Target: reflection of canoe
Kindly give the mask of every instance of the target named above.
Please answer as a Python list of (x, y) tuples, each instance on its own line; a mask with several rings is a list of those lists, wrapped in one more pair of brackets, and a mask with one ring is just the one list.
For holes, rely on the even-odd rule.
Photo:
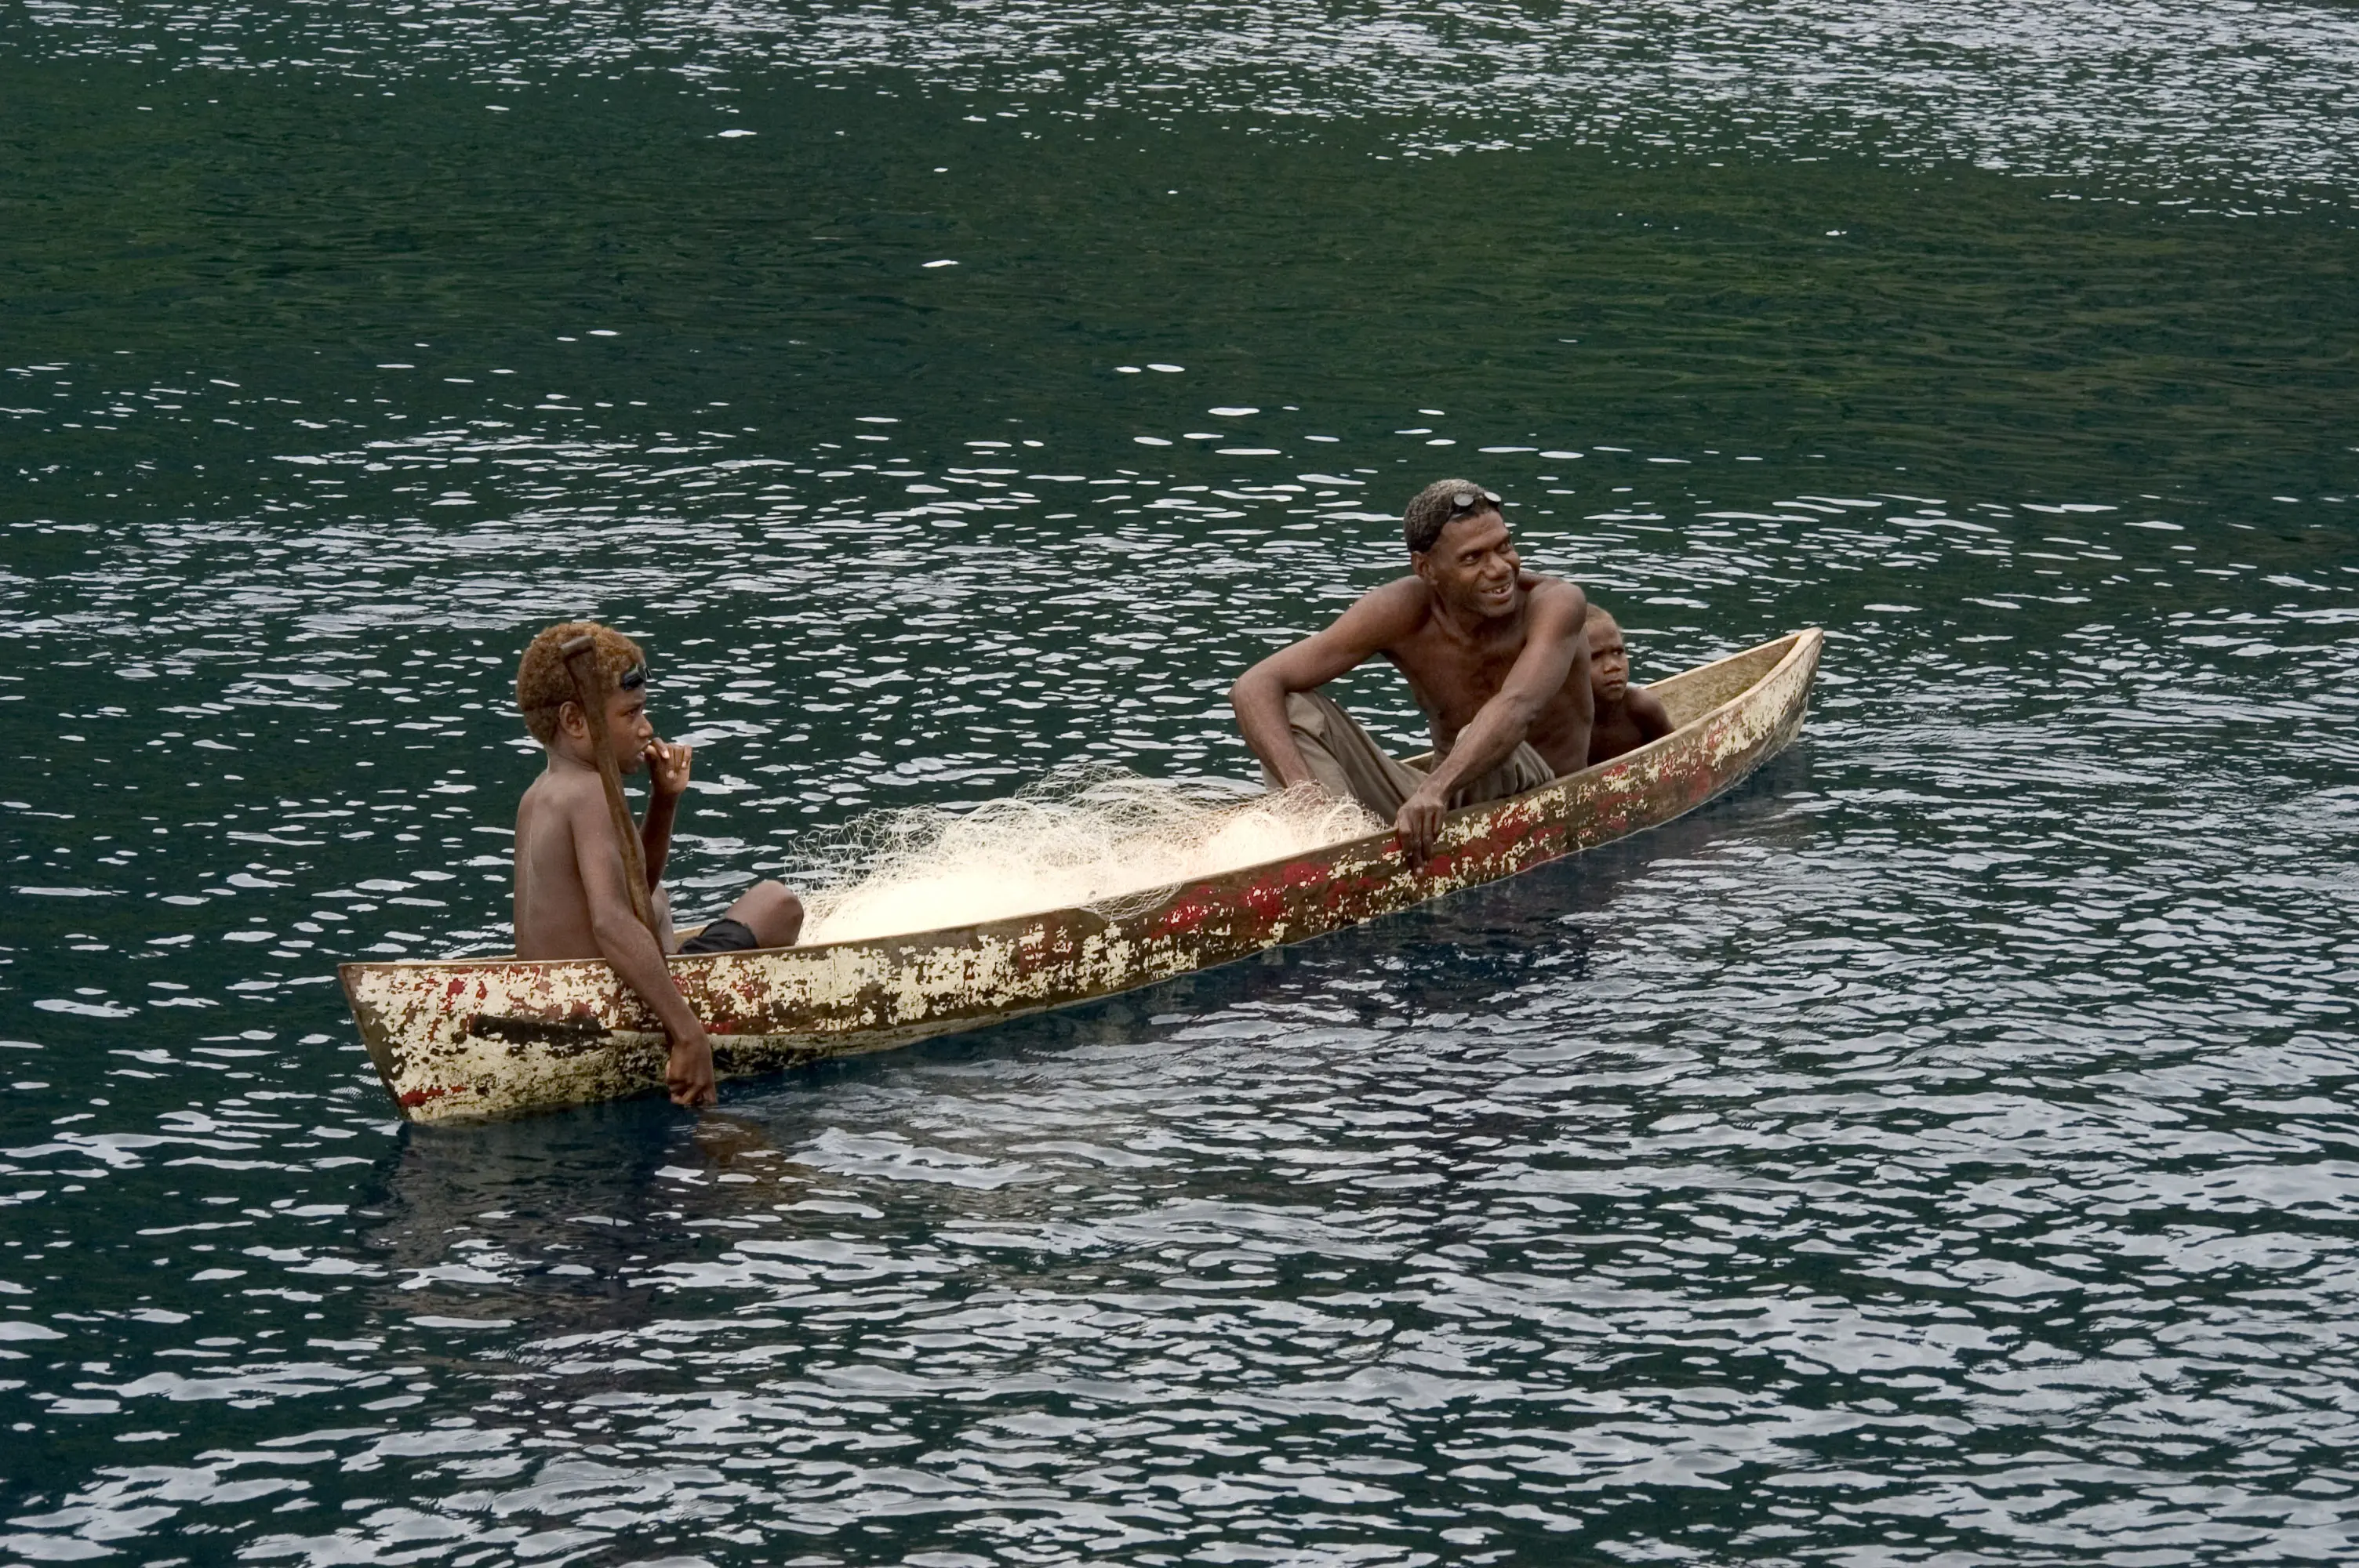
[[(724, 1076), (767, 1071), (823, 1056), (880, 1049), (1138, 987), (1372, 919), (1663, 823), (1719, 795), (1786, 744), (1800, 728), (1823, 637), (1809, 629), (1652, 685), (1680, 728), (1652, 744), (1521, 795), (1452, 812), (1435, 857), (1420, 869), (1408, 865), (1388, 831), (1125, 901), (1124, 913), (1076, 907), (958, 928), (814, 946), (673, 958), (672, 974), (708, 1028)], [(651, 1015), (600, 960), (526, 961), (497, 958), (342, 965), (342, 980), (372, 1058), (404, 1115), (414, 1120), (517, 1114), (651, 1092), (660, 1087), (664, 1044)]]

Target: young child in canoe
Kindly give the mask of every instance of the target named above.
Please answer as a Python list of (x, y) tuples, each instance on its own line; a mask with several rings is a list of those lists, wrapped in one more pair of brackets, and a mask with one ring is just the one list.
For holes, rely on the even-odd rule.
[[(690, 778), (691, 747), (658, 741), (647, 714), (645, 654), (632, 639), (595, 622), (567, 622), (539, 632), (525, 653), (517, 672), (516, 700), (527, 728), (546, 751), (546, 769), (523, 795), (516, 822), (514, 920), (517, 957), (524, 959), (604, 959), (657, 1015), (671, 1043), (666, 1081), (676, 1104), (702, 1106), (714, 1100), (712, 1050), (705, 1030), (672, 981), (664, 953), (706, 953), (793, 945), (804, 913), (797, 895), (776, 881), (761, 881), (686, 944), (675, 942), (661, 879), (680, 798)], [(603, 785), (592, 729), (560, 649), (583, 634), (592, 638), (597, 682), (604, 699), (607, 740), (621, 773), (650, 770), (650, 798), (639, 832), (658, 929), (651, 932), (634, 913), (621, 845)]]
[(1588, 604), (1586, 624), (1594, 709), (1588, 760), (1593, 765), (1636, 748), (1670, 732), (1673, 726), (1661, 701), (1641, 687), (1629, 684), (1629, 663), (1621, 630), (1612, 614), (1593, 600)]

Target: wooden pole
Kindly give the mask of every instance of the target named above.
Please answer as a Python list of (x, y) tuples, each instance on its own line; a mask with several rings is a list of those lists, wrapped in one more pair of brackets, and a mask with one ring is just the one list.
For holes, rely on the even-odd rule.
[(660, 941), (660, 935), (648, 886), (641, 837), (624, 794), (618, 763), (610, 744), (606, 720), (606, 702), (596, 676), (594, 637), (584, 633), (563, 643), (559, 652), (571, 677), (578, 702), (587, 720), (608, 807), (623, 860), (634, 914)]

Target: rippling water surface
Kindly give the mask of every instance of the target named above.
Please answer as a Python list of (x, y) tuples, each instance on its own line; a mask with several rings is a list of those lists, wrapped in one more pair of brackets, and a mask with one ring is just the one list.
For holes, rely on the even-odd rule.
[[(92, 6), (34, 0), (0, 20), (0, 611), (6, 918), (0, 950), (0, 1563), (2277, 1563), (2359, 1554), (2359, 376), (2347, 8), (2146, 6)], [(996, 796), (1077, 760), (1186, 778), (1247, 775), (1223, 696), (1238, 667), (1397, 569), (1400, 503), (1448, 471), (1503, 490), (1527, 554), (1619, 611), (1644, 679), (1807, 623), (1830, 634), (1808, 737), (1736, 796), (1644, 838), (1391, 922), (1052, 1019), (731, 1087), (709, 1116), (634, 1102), (489, 1129), (400, 1129), (353, 1036), (332, 964), (503, 943), (513, 798), (534, 772), (506, 687), (533, 629), (594, 611), (647, 639), (659, 723), (702, 748), (674, 871), (700, 914), (865, 809)], [(1417, 727), (1397, 682), (1363, 673), (1346, 697), (1406, 744)]]

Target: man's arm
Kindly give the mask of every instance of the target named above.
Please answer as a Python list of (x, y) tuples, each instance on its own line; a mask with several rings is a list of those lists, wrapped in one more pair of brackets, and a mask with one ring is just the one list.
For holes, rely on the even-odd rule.
[(568, 816), (579, 874), (587, 902), (592, 935), (600, 952), (621, 979), (654, 1011), (671, 1044), (666, 1082), (675, 1103), (689, 1106), (711, 1104), (714, 1098), (711, 1048), (704, 1028), (675, 985), (655, 935), (636, 917), (628, 894), (626, 874), (603, 799), (582, 790), (571, 803)]
[(1312, 774), (1292, 734), (1286, 710), (1288, 695), (1320, 688), (1414, 632), (1424, 611), (1424, 586), (1415, 579), (1399, 580), (1366, 594), (1327, 628), (1281, 650), (1249, 668), (1234, 685), (1230, 696), (1243, 738), (1285, 788), (1312, 781)]
[(1461, 784), (1499, 765), (1523, 743), (1539, 709), (1560, 692), (1573, 690), (1582, 712), (1579, 732), (1567, 741), (1575, 754), (1586, 757), (1593, 700), (1589, 681), (1585, 594), (1577, 586), (1558, 581), (1532, 592), (1525, 646), (1499, 689), (1459, 732), (1450, 749), (1404, 806), (1395, 820), (1404, 849), (1416, 860), (1430, 854), (1451, 794)]

